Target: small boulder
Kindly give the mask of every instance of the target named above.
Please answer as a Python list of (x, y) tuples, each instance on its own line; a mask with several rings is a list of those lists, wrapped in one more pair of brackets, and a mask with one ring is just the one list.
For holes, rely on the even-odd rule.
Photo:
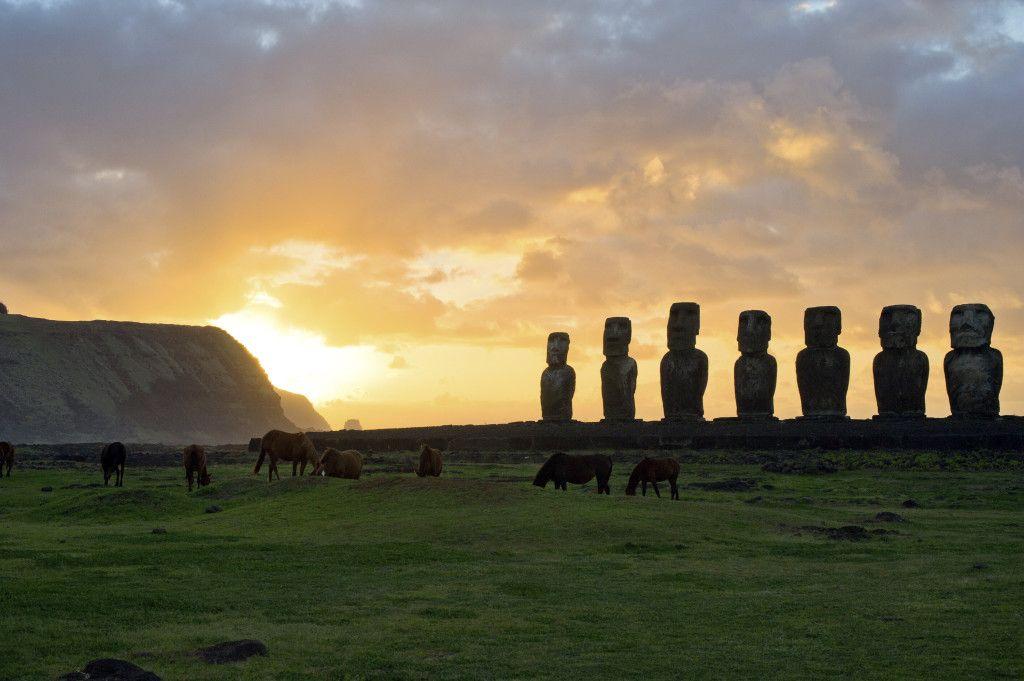
[(223, 642), (195, 651), (195, 655), (208, 664), (223, 664), (243, 661), (256, 655), (265, 656), (268, 652), (266, 645), (258, 640), (247, 639), (243, 640)]
[(71, 672), (58, 678), (58, 681), (161, 681), (160, 677), (129, 662), (121, 660), (104, 658), (91, 661), (80, 671)]
[(51, 486), (45, 486), (40, 489), (41, 492), (46, 493), (52, 492), (54, 488)]
[(212, 505), (205, 508), (205, 513), (209, 514), (218, 513), (224, 510), (220, 506), (216, 505)]
[(907, 499), (902, 503), (902, 507), (907, 508), (919, 508), (920, 506), (916, 500), (912, 499)]
[(152, 529), (152, 534), (167, 534), (167, 532), (166, 528), (161, 527), (157, 527)]
[(986, 563), (980, 563), (980, 562), (972, 565), (972, 569), (977, 570), (984, 570), (989, 568), (989, 565)]
[(878, 522), (903, 522), (904, 518), (896, 513), (885, 511), (876, 514), (874, 520)]

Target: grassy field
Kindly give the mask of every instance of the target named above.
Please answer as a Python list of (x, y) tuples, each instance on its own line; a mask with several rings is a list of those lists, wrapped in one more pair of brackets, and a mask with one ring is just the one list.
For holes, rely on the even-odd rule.
[[(426, 479), (372, 470), (359, 481), (287, 478), (269, 485), (243, 465), (217, 466), (212, 487), (188, 495), (178, 468), (128, 468), (125, 489), (82, 487), (102, 480), (95, 467), (23, 470), (0, 482), (0, 679), (51, 679), (97, 657), (127, 658), (167, 679), (502, 678), (1023, 678), (1024, 674), (1024, 475), (1020, 472), (930, 472), (855, 471), (816, 476), (767, 474), (756, 466), (683, 466), (681, 502), (621, 495), (629, 467), (617, 464), (609, 497), (595, 495), (593, 485), (562, 493), (529, 485), (536, 465), (449, 465), (442, 479)], [(237, 637), (261, 639), (270, 655), (226, 667), (204, 666), (186, 651)], [(863, 526), (868, 539), (839, 541), (817, 527)], [(751, 481), (726, 492), (691, 486), (734, 478)], [(905, 522), (876, 522), (879, 511), (896, 511)], [(921, 508), (901, 507), (911, 497)], [(204, 513), (214, 503), (222, 513)]]

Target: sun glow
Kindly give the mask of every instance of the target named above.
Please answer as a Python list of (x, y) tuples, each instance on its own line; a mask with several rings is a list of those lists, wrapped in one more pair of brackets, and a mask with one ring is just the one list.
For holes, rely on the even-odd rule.
[(334, 399), (351, 399), (360, 397), (382, 372), (387, 370), (388, 356), (379, 353), (371, 346), (356, 346), (336, 347), (328, 345), (322, 335), (300, 329), (283, 327), (272, 315), (260, 311), (244, 310), (223, 315), (209, 322), (225, 330), (238, 340), (258, 359), (274, 386), (305, 395), (316, 405)]

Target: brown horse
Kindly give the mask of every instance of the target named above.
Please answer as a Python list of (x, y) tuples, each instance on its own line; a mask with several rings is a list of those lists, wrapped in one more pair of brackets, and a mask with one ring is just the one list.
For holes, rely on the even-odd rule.
[(610, 494), (609, 481), (613, 464), (610, 456), (597, 454), (589, 455), (570, 455), (560, 452), (553, 455), (542, 465), (532, 484), (544, 488), (549, 480), (554, 480), (555, 488), (567, 491), (566, 483), (584, 484), (596, 477), (598, 485), (598, 493)]
[(356, 450), (339, 451), (333, 448), (327, 448), (314, 469), (313, 474), (346, 479), (359, 479), (363, 462), (361, 453)]
[(440, 450), (432, 448), (424, 444), (421, 451), (419, 462), (416, 472), (418, 477), (424, 477), (428, 476), (438, 477), (441, 475), (443, 462)]
[(647, 483), (652, 483), (656, 495), (660, 498), (660, 494), (657, 483), (666, 480), (670, 483), (671, 499), (679, 500), (677, 480), (680, 471), (680, 467), (677, 460), (670, 458), (651, 459), (644, 457), (634, 468), (630, 476), (626, 487), (625, 494), (631, 496), (635, 495), (638, 483), (642, 484), (642, 494), (646, 496)]
[(194, 444), (186, 447), (183, 451), (183, 464), (189, 492), (192, 492), (193, 480), (193, 475), (198, 473), (198, 486), (202, 487), (210, 484), (211, 478), (207, 470), (207, 457), (203, 447)]
[(306, 434), (301, 432), (293, 434), (277, 430), (271, 430), (262, 439), (260, 447), (260, 454), (252, 475), (258, 474), (265, 458), (269, 456), (268, 482), (273, 480), (274, 473), (280, 480), (280, 475), (277, 466), (277, 461), (281, 460), (292, 463), (292, 475), (295, 476), (297, 467), (301, 464), (298, 474), (304, 476), (307, 463), (314, 467), (319, 459), (315, 447)]
[(111, 477), (115, 476), (115, 487), (122, 487), (123, 483), (127, 454), (127, 450), (124, 444), (120, 442), (114, 442), (105, 446), (101, 454), (101, 466), (103, 471), (104, 481), (104, 485), (108, 485)]
[(11, 477), (11, 470), (13, 466), (14, 458), (14, 447), (8, 442), (4, 441), (0, 443), (0, 478), (3, 478), (4, 468), (6, 468), (7, 477)]

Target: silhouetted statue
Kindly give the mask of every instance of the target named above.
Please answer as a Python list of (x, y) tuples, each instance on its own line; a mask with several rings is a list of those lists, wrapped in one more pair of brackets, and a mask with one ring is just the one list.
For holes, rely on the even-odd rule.
[(741, 355), (736, 361), (734, 367), (734, 383), (737, 412), (737, 416), (741, 418), (761, 419), (774, 417), (774, 397), (777, 380), (777, 363), (775, 358), (767, 353), (771, 334), (771, 318), (766, 312), (759, 310), (749, 310), (740, 313), (737, 340)]
[(929, 363), (927, 355), (916, 347), (921, 328), (921, 310), (912, 305), (893, 305), (882, 308), (879, 323), (879, 336), (883, 350), (875, 356), (873, 363), (874, 385), (879, 418), (920, 418), (925, 416), (925, 396), (929, 373)]
[(575, 390), (576, 377), (574, 369), (566, 363), (570, 341), (569, 334), (564, 332), (554, 332), (549, 335), (547, 343), (547, 367), (541, 374), (541, 397), (542, 419), (548, 421), (572, 420), (572, 401)]
[(796, 371), (803, 415), (807, 418), (845, 418), (847, 413), (846, 402), (850, 371), (850, 356), (846, 350), (838, 346), (838, 338), (841, 332), (841, 312), (837, 306), (807, 307), (804, 318), (805, 342), (807, 346), (797, 354)]
[(4, 315), (8, 314), (8, 309), (4, 303), (0, 302), (0, 315)]
[(602, 397), (605, 420), (635, 420), (635, 393), (637, 378), (637, 366), (635, 360), (628, 356), (628, 350), (631, 339), (631, 320), (625, 317), (611, 317), (606, 319), (603, 340), (603, 352), (606, 357), (601, 369)]
[(999, 415), (999, 394), (1002, 382), (1003, 362), (1001, 353), (990, 346), (995, 316), (985, 304), (965, 304), (956, 306), (951, 311), (950, 322), (951, 350), (944, 358), (944, 371), (952, 415), (959, 417), (994, 417)]
[(676, 302), (671, 305), (667, 328), (667, 343), (669, 350), (664, 356), (660, 366), (661, 386), (664, 414), (666, 420), (703, 419), (703, 398), (708, 380), (708, 359), (706, 354), (695, 346), (700, 327), (700, 306), (695, 302)]

